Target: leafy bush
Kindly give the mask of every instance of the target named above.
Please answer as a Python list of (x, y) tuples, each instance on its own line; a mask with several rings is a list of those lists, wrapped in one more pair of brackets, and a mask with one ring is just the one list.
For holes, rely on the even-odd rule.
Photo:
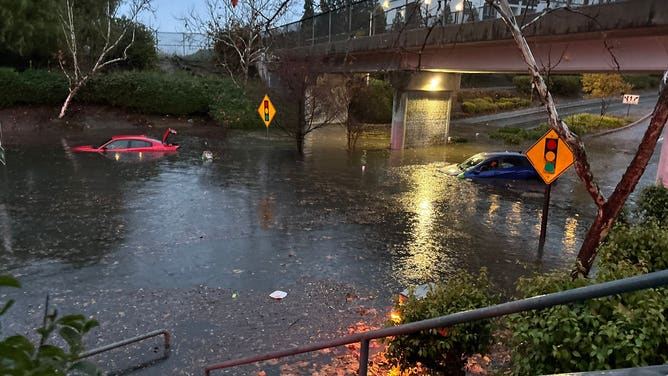
[(91, 103), (107, 104), (129, 108), (145, 113), (179, 115), (204, 114), (208, 112), (210, 100), (209, 93), (203, 80), (184, 74), (167, 74), (156, 72), (118, 72), (94, 77), (82, 90), (80, 100)]
[(544, 124), (538, 127), (529, 129), (518, 128), (520, 127), (505, 126), (497, 130), (490, 133), (490, 138), (502, 140), (507, 144), (514, 145), (519, 144), (527, 140), (536, 140), (546, 133), (548, 129), (547, 125)]
[[(582, 371), (621, 368), (668, 363), (668, 288), (656, 288), (577, 303), (514, 315), (509, 318), (510, 329), (513, 333), (513, 373), (519, 375)], [(665, 215), (666, 206), (661, 206), (658, 213), (639, 208), (640, 216), (639, 223), (633, 225), (619, 224), (614, 227), (598, 250), (597, 270), (595, 278), (591, 280), (579, 279), (573, 282), (567, 273), (557, 273), (520, 280), (518, 289), (523, 296), (534, 296), (632, 276), (668, 268), (668, 228), (659, 224), (653, 217)], [(665, 204), (666, 192), (651, 186), (641, 194), (645, 203)]]
[[(582, 91), (582, 80), (580, 75), (551, 75), (547, 81), (548, 88), (552, 95), (565, 96), (569, 97), (578, 96)], [(531, 93), (531, 76), (515, 76), (513, 79), (513, 84), (518, 92), (527, 95)]]
[(11, 88), (11, 90), (2, 90), (0, 93), (0, 107), (8, 107), (16, 105), (53, 105), (62, 102), (66, 97), (68, 92), (66, 79), (63, 75), (59, 73), (40, 70), (27, 70), (21, 73), (16, 72), (13, 68), (0, 68), (0, 87)]
[(186, 74), (169, 74), (157, 72), (117, 72), (96, 77), (82, 90), (80, 100), (89, 103), (106, 104), (130, 108), (144, 113), (178, 115), (203, 115), (208, 114), (221, 124), (232, 127), (242, 127), (257, 126), (256, 116), (253, 105), (239, 88), (230, 80), (209, 77), (201, 78)]
[(374, 79), (370, 79), (368, 85), (355, 92), (352, 98), (350, 109), (351, 114), (360, 122), (365, 123), (387, 123), (391, 122), (392, 116), (393, 89), (388, 83), (382, 80)]
[[(618, 128), (627, 125), (631, 120), (628, 118), (620, 118), (609, 116), (594, 115), (593, 114), (577, 114), (568, 116), (563, 119), (569, 127), (571, 131), (579, 135), (583, 135), (598, 131)], [(527, 129), (509, 126), (505, 126), (489, 133), (490, 138), (502, 140), (507, 144), (519, 144), (525, 141), (537, 140), (549, 129), (546, 123), (541, 123), (538, 127)]]
[(527, 96), (531, 94), (531, 88), (532, 90), (531, 82), (532, 82), (530, 77), (525, 75), (523, 76), (517, 76), (513, 77), (512, 81), (515, 88), (517, 92), (527, 95)]
[(220, 84), (220, 89), (216, 91), (209, 106), (209, 115), (220, 124), (231, 128), (250, 129), (259, 127), (261, 124), (258, 117), (256, 104), (260, 103), (261, 97), (258, 96), (257, 103), (252, 103), (244, 93), (237, 87), (233, 85), (224, 85)]
[(638, 74), (628, 74), (623, 76), (625, 81), (631, 84), (635, 90), (636, 89), (640, 90), (658, 87), (661, 77), (660, 75)]
[(664, 226), (668, 225), (668, 189), (661, 185), (645, 187), (640, 193), (637, 202), (637, 214), (641, 217), (644, 222), (652, 221), (656, 221), (659, 225)]
[[(99, 325), (97, 321), (93, 319), (88, 320), (81, 315), (70, 315), (57, 318), (57, 312), (46, 314), (44, 325), (36, 331), (40, 336), (40, 343), (36, 346), (25, 337), (20, 335), (14, 335), (0, 340), (0, 374), (5, 375), (101, 375), (102, 373), (91, 363), (79, 360), (79, 356), (83, 351), (83, 336), (93, 328)], [(14, 278), (7, 276), (0, 276), (0, 287), (20, 287), (20, 283)], [(63, 349), (56, 345), (47, 343), (55, 332), (68, 346), (67, 350)], [(14, 302), (10, 300), (1, 306), (0, 317), (5, 314)]]
[(582, 92), (582, 77), (578, 75), (558, 75), (556, 76), (550, 76), (550, 80), (549, 87), (551, 94), (556, 95), (570, 97), (579, 96)]
[[(386, 354), (386, 358), (390, 364), (404, 368), (408, 368), (419, 362), (433, 370), (447, 369), (453, 373), (460, 373), (464, 362), (462, 358), (477, 352), (484, 351), (491, 343), (492, 323), (488, 320), (481, 320), (442, 329), (432, 329), (408, 335), (390, 338)], [(486, 270), (482, 269), (477, 277), (466, 273), (460, 273), (454, 276), (445, 284), (434, 284), (423, 300), (412, 293), (404, 303), (397, 302), (394, 309), (400, 316), (399, 320), (388, 325), (409, 323), (467, 310), (488, 306), (494, 303), (495, 299), (491, 294)]]
[(628, 118), (621, 118), (610, 116), (605, 116), (583, 113), (581, 114), (576, 114), (565, 117), (564, 120), (571, 131), (579, 135), (587, 134), (597, 131), (619, 128), (628, 124), (632, 121)]
[(509, 98), (505, 97), (495, 100), (490, 97), (485, 97), (481, 98), (475, 98), (468, 100), (464, 100), (462, 103), (462, 112), (473, 114), (497, 112), (503, 110), (510, 110), (529, 106), (530, 104), (529, 100), (515, 97)]
[[(664, 363), (668, 358), (666, 354), (668, 329), (665, 321), (666, 289), (656, 289), (614, 296), (554, 307), (538, 311), (532, 311), (510, 316), (509, 322), (513, 337), (512, 341), (513, 349), (512, 362), (513, 374), (519, 375), (534, 374), (547, 374), (563, 372), (586, 371)], [(567, 272), (521, 280), (519, 289), (523, 296), (534, 296), (588, 285), (594, 281), (579, 279), (572, 282)], [(639, 273), (638, 269), (628, 263), (618, 265), (621, 272), (616, 275), (627, 276)], [(598, 278), (595, 282), (604, 282)]]
[[(155, 68), (158, 63), (155, 35), (149, 28), (140, 23), (134, 22), (123, 17), (115, 20), (114, 27), (120, 28), (127, 27), (129, 31), (120, 42), (116, 48), (110, 52), (110, 56), (123, 56), (123, 51), (128, 44), (132, 41), (132, 45), (127, 51), (127, 60), (121, 61), (111, 66), (116, 69), (124, 69), (147, 70)], [(132, 31), (135, 31), (133, 37)]]

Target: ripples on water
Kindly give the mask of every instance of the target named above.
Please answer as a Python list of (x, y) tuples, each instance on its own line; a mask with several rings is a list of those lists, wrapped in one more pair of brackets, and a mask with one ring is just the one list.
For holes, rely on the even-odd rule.
[[(218, 130), (182, 130), (174, 140), (183, 146), (177, 154), (158, 157), (86, 154), (68, 155), (57, 140), (46, 146), (8, 145), (8, 166), (1, 171), (0, 230), (0, 270), (35, 280), (64, 272), (77, 273), (79, 281), (99, 288), (119, 283), (135, 286), (175, 287), (202, 284), (235, 288), (272, 288), (303, 276), (351, 281), (392, 293), (402, 286), (444, 279), (458, 269), (476, 270), (488, 266), (492, 279), (508, 289), (517, 277), (531, 270), (570, 266), (585, 229), (572, 203), (554, 194), (545, 253), (536, 253), (543, 189), (540, 184), (512, 183), (480, 184), (444, 175), (440, 169), (486, 147), (482, 145), (458, 145), (390, 152), (387, 140), (361, 140), (360, 150), (350, 154), (344, 150), (345, 138), (333, 130), (308, 143), (305, 157), (298, 157), (291, 142), (263, 132), (220, 135)], [(77, 134), (63, 137), (63, 144), (99, 142)], [(202, 161), (202, 150), (212, 150), (213, 161)], [(563, 183), (560, 190), (569, 191), (571, 183)]]

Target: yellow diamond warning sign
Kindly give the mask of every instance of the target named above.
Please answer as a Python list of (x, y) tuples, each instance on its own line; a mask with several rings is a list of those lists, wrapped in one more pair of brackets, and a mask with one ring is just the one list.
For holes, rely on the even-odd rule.
[(532, 146), (528, 149), (525, 153), (530, 162), (547, 185), (555, 180), (567, 169), (574, 163), (574, 156), (567, 144), (562, 141), (554, 130), (550, 130)]
[(267, 95), (265, 95), (258, 109), (258, 113), (259, 113), (262, 120), (267, 128), (268, 128), (276, 113), (276, 111), (272, 103)]

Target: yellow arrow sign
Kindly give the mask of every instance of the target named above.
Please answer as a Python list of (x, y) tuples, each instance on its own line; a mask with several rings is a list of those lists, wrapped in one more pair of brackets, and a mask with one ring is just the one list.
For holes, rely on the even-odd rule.
[(547, 185), (555, 180), (567, 169), (574, 163), (574, 157), (573, 153), (566, 143), (561, 140), (555, 131), (551, 129), (532, 146), (525, 152), (525, 154), (535, 169)]
[(265, 95), (258, 109), (259, 114), (266, 127), (268, 128), (276, 113), (276, 111), (272, 103), (267, 95)]

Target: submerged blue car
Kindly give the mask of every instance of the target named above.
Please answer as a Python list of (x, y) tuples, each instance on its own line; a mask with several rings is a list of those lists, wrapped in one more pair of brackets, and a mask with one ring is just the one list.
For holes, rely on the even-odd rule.
[(485, 152), (476, 154), (459, 164), (454, 164), (446, 167), (444, 172), (450, 175), (456, 176), (460, 178), (469, 178), (473, 179), (484, 178), (511, 179), (516, 180), (540, 179), (540, 177), (532, 165), (524, 154), (519, 152), (502, 151), (496, 152)]

